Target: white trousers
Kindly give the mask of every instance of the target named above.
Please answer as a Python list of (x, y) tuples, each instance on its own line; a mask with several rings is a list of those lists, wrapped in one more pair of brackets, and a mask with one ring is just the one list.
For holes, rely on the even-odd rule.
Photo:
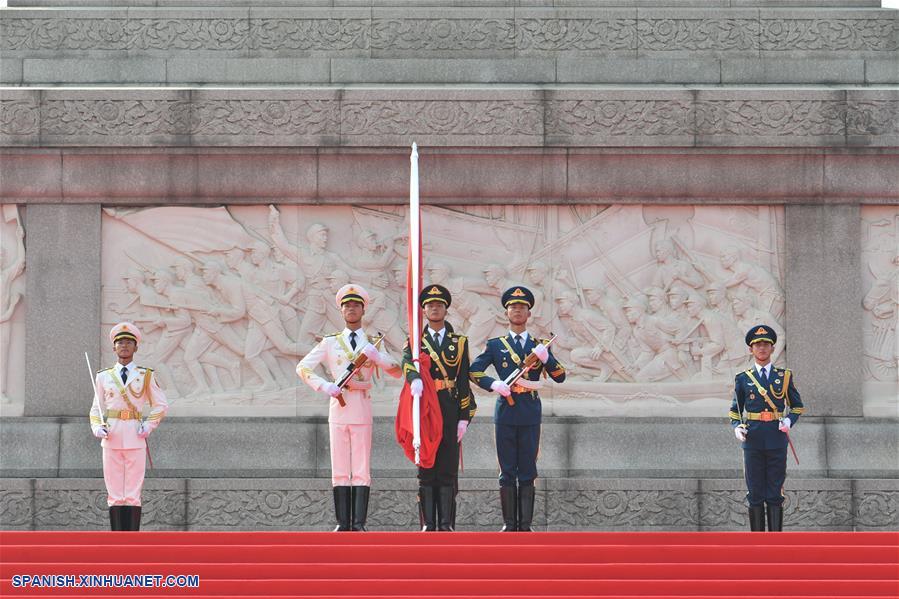
[(102, 455), (104, 478), (108, 495), (107, 502), (109, 506), (141, 506), (141, 493), (145, 475), (146, 463), (146, 447), (135, 449), (113, 449), (103, 448)]
[(330, 439), (330, 449), (333, 486), (371, 486), (370, 461), (372, 438), (372, 424), (341, 424), (329, 423)]

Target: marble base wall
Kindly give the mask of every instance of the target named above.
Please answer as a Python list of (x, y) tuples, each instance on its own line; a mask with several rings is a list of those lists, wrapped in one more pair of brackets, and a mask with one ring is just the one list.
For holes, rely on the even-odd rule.
[[(550, 478), (742, 478), (742, 452), (724, 418), (589, 418), (545, 417), (542, 429), (539, 476)], [(155, 467), (150, 476), (169, 478), (330, 478), (328, 431), (325, 419), (245, 419), (179, 418), (167, 420), (149, 439)], [(799, 453), (800, 466), (789, 460), (790, 476), (797, 478), (898, 478), (899, 428), (891, 419), (853, 419), (804, 417), (791, 435)], [(0, 478), (61, 478), (101, 476), (100, 443), (91, 436), (86, 418), (63, 419), (12, 418), (0, 420)], [(372, 467), (375, 478), (412, 478), (416, 471), (395, 442), (393, 418), (379, 417), (374, 421)], [(497, 476), (493, 426), (489, 418), (475, 418), (464, 443), (464, 478)]]
[[(622, 530), (641, 531), (744, 530), (748, 528), (742, 481), (715, 479), (549, 479), (538, 479), (534, 526), (539, 530)], [(329, 530), (333, 525), (333, 502), (329, 481), (321, 479), (149, 479), (144, 487), (143, 530)], [(787, 479), (785, 525), (788, 530), (899, 530), (899, 481), (880, 479)], [(102, 478), (36, 479), (0, 479), (0, 530), (108, 530), (108, 517)], [(418, 526), (415, 480), (409, 477), (402, 479), (379, 479), (374, 481), (368, 524), (370, 530), (415, 530)], [(497, 530), (502, 522), (495, 480), (474, 478), (461, 480), (457, 520), (458, 530)]]

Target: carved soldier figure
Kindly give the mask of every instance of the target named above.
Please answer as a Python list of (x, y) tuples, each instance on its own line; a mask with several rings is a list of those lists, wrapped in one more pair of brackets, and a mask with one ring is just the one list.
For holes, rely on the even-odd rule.
[(19, 301), (24, 295), (24, 281), (19, 277), (25, 268), (25, 253), (24, 240), (25, 232), (20, 223), (16, 228), (17, 251), (10, 263), (6, 263), (4, 250), (0, 245), (0, 347), (4, 348), (0, 353), (0, 402), (6, 403), (12, 400), (7, 396), (8, 365), (11, 330), (11, 320), (16, 307)]
[(776, 367), (770, 361), (778, 337), (772, 326), (762, 324), (752, 327), (746, 334), (745, 341), (754, 360), (753, 366), (736, 375), (732, 404), (729, 416), (736, 438), (741, 441), (744, 453), (744, 470), (748, 492), (750, 531), (765, 531), (765, 507), (767, 506), (768, 531), (781, 531), (783, 523), (783, 487), (786, 476), (786, 467), (789, 433), (805, 410), (789, 369)]
[[(471, 364), (471, 379), (483, 389), (498, 393), (494, 417), (497, 454), (500, 467), (500, 496), (504, 525), (502, 531), (531, 531), (535, 496), (534, 482), (537, 476), (536, 462), (539, 444), (542, 406), (538, 391), (542, 387), (541, 375), (547, 373), (555, 382), (565, 381), (566, 371), (547, 347), (548, 340), (534, 338), (527, 330), (526, 326), (534, 300), (533, 294), (524, 286), (515, 286), (505, 291), (500, 298), (509, 322), (508, 335), (489, 339), (485, 349)], [(532, 352), (538, 360), (537, 364), (511, 386), (503, 382), (519, 369)], [(488, 376), (485, 371), (492, 364), (498, 379)]]
[[(476, 404), (470, 388), (468, 339), (464, 336), (454, 333), (450, 324), (444, 319), (452, 300), (449, 290), (439, 284), (424, 285), (419, 297), (419, 303), (429, 323), (422, 331), (421, 347), (431, 356), (430, 374), (435, 383), (443, 424), (442, 438), (437, 450), (435, 462), (432, 468), (419, 468), (419, 506), (423, 531), (453, 531), (455, 527), (455, 499), (458, 489), (458, 473), (461, 442), (476, 411)], [(414, 395), (423, 392), (421, 379), (414, 365), (408, 342), (404, 348), (403, 371)]]
[[(379, 351), (370, 341), (362, 326), (362, 320), (369, 298), (368, 292), (359, 285), (346, 284), (336, 293), (336, 302), (342, 312), (346, 326), (343, 331), (325, 336), (299, 363), (296, 370), (301, 379), (314, 390), (325, 393), (330, 398), (329, 423), (333, 494), (338, 525), (336, 531), (365, 531), (371, 484), (370, 463), (372, 432), (372, 410), (370, 393), (375, 368), (380, 368), (396, 379), (402, 375), (401, 366), (385, 351)], [(367, 360), (355, 369), (343, 390), (335, 383), (362, 354)], [(332, 380), (323, 378), (313, 372), (319, 364), (324, 364)]]
[[(112, 367), (99, 371), (96, 376), (94, 400), (89, 414), (92, 433), (101, 440), (103, 469), (107, 491), (111, 531), (139, 531), (141, 516), (141, 493), (144, 480), (148, 445), (146, 439), (159, 424), (168, 409), (166, 396), (157, 383), (152, 369), (135, 365), (133, 359), (141, 339), (141, 332), (133, 323), (125, 322), (116, 325), (110, 330), (109, 337), (118, 362)], [(150, 412), (145, 418), (143, 414), (148, 407)]]

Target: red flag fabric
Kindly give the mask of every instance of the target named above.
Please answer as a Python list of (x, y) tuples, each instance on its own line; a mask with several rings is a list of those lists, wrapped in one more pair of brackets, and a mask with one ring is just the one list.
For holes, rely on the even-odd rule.
[[(442, 438), (443, 422), (435, 385), (430, 373), (430, 356), (422, 352), (420, 359), (420, 374), (423, 385), (423, 391), (420, 401), (420, 435), (419, 466), (423, 468), (432, 468), (435, 462), (437, 450)], [(413, 397), (407, 382), (403, 388), (400, 396), (395, 423), (396, 438), (408, 459), (415, 464), (415, 452), (413, 446), (413, 432), (412, 411)]]

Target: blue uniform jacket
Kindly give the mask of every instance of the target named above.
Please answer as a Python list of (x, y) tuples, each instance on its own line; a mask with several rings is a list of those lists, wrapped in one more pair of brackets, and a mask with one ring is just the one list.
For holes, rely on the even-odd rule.
[[(751, 379), (749, 373), (761, 384), (757, 371), (753, 368), (736, 374), (732, 405), (729, 414), (733, 428), (739, 425), (743, 422), (743, 411), (747, 413), (747, 438), (742, 447), (749, 449), (784, 449), (788, 443), (787, 436), (779, 430), (779, 420), (775, 417), (769, 421), (750, 419), (749, 414), (772, 413), (772, 409)], [(804, 410), (800, 395), (792, 380), (792, 373), (789, 369), (772, 367), (767, 393), (769, 398), (774, 404), (778, 412), (783, 413), (788, 399), (789, 406), (785, 415), (789, 417), (791, 426), (795, 426)]]
[[(486, 368), (492, 364), (499, 379), (503, 380), (513, 372), (538, 343), (548, 343), (545, 339), (536, 340), (529, 334), (523, 352), (515, 350), (514, 339), (509, 335), (488, 340), (484, 351), (471, 364), (470, 373), (471, 380), (485, 390), (491, 391), (491, 385), (496, 379), (486, 375)], [(510, 406), (505, 398), (501, 396), (497, 398), (494, 418), (495, 424), (514, 425), (535, 425), (541, 423), (542, 407), (538, 392), (531, 393), (513, 393), (514, 406)], [(566, 374), (565, 369), (555, 358), (550, 349), (547, 364), (540, 363), (523, 377), (531, 381), (539, 381), (541, 376), (550, 376), (555, 382), (564, 382)], [(502, 340), (508, 343), (515, 355), (513, 356)]]

